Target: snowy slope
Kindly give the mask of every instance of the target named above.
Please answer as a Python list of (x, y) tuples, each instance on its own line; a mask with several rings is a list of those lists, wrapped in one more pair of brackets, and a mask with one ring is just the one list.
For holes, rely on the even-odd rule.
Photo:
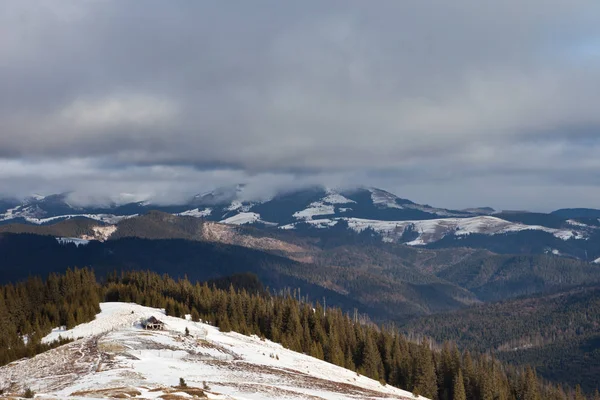
[(325, 215), (331, 215), (335, 214), (335, 210), (334, 206), (329, 204), (325, 204), (322, 202), (314, 202), (309, 205), (309, 207), (303, 210), (294, 213), (293, 217), (297, 219), (308, 220), (312, 220), (314, 216)]
[[(127, 303), (103, 303), (101, 312), (93, 322), (80, 325), (69, 331), (55, 331), (45, 339), (49, 340), (59, 337), (83, 337), (74, 342), (39, 355), (31, 359), (18, 361), (0, 368), (0, 387), (7, 388), (6, 392), (18, 393), (29, 387), (46, 398), (128, 397), (134, 395), (145, 398), (157, 398), (169, 394), (174, 398), (188, 398), (192, 396), (175, 387), (181, 378), (185, 379), (191, 392), (205, 387), (208, 398), (223, 399), (414, 399), (411, 393), (386, 385), (344, 369), (299, 353), (290, 351), (275, 343), (234, 333), (223, 333), (209, 325), (168, 317), (160, 310)], [(139, 325), (139, 321), (154, 315), (166, 324), (166, 331), (144, 331)], [(186, 328), (191, 332), (189, 338), (183, 334)]]
[[(311, 220), (315, 217), (320, 216), (327, 215), (331, 216), (336, 214), (336, 206), (349, 205), (356, 202), (331, 189), (327, 189), (324, 197), (317, 201), (310, 203), (307, 208), (303, 209), (292, 214), (293, 217), (298, 220)], [(341, 213), (351, 209), (348, 207), (338, 207), (341, 208)]]
[(199, 218), (203, 218), (208, 216), (212, 214), (212, 209), (210, 208), (206, 208), (202, 210), (198, 209), (200, 208), (197, 208), (189, 210), (179, 213), (175, 214), (181, 216), (189, 216)]
[(373, 188), (369, 189), (371, 193), (371, 197), (373, 204), (379, 207), (391, 208), (395, 208), (402, 209), (403, 207), (397, 203), (398, 198), (394, 195), (385, 191)]
[(278, 225), (275, 223), (271, 223), (267, 221), (262, 221), (260, 214), (252, 212), (242, 212), (222, 220), (221, 219), (220, 223), (234, 225), (241, 225), (248, 224), (261, 223), (267, 225)]
[(39, 225), (57, 222), (60, 220), (80, 217), (87, 218), (110, 224), (115, 224), (124, 219), (135, 217), (138, 214), (128, 215), (100, 214), (67, 214), (58, 216), (43, 218), (38, 218), (25, 215), (27, 214), (9, 215), (5, 214), (0, 216), (0, 221), (7, 221), (18, 218), (21, 218), (32, 224)]
[[(435, 242), (450, 234), (459, 236), (474, 233), (490, 235), (529, 230), (537, 230), (547, 232), (563, 240), (585, 238), (582, 234), (571, 230), (557, 229), (534, 225), (527, 225), (511, 222), (490, 216), (480, 216), (469, 218), (447, 218), (427, 220), (407, 221), (388, 221), (370, 220), (355, 218), (345, 218), (310, 220), (304, 221), (318, 228), (325, 228), (333, 226), (340, 220), (346, 221), (349, 227), (358, 233), (368, 229), (372, 229), (383, 236), (385, 241), (399, 241), (406, 230), (410, 228), (417, 234), (417, 238), (406, 244), (413, 245), (423, 245)], [(295, 229), (295, 223), (279, 227), (282, 229)]]
[(599, 258), (595, 260), (594, 259), (593, 263), (598, 264), (600, 264), (600, 258)]

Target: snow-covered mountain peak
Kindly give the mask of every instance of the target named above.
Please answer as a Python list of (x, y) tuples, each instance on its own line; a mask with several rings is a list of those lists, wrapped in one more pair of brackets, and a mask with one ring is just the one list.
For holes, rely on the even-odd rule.
[(190, 203), (200, 205), (209, 205), (207, 206), (222, 204), (229, 204), (235, 201), (239, 201), (246, 185), (242, 184), (237, 184), (235, 185), (225, 186), (201, 193), (194, 196)]
[(399, 198), (395, 195), (383, 190), (375, 188), (371, 188), (367, 189), (371, 192), (371, 197), (373, 204), (379, 207), (386, 208), (396, 208), (401, 209), (403, 208), (397, 201)]
[(333, 189), (326, 189), (326, 193), (327, 195), (321, 199), (321, 202), (328, 204), (345, 204), (356, 203), (356, 201), (349, 199), (341, 194), (341, 193)]
[(44, 199), (45, 199), (46, 196), (45, 196), (38, 194), (32, 194), (30, 197), (31, 199), (36, 201), (40, 201)]

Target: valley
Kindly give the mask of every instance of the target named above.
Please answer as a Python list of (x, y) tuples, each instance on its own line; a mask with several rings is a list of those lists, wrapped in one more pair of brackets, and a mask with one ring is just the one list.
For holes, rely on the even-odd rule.
[[(14, 282), (35, 275), (64, 272), (68, 268), (91, 266), (100, 277), (119, 271), (146, 270), (199, 281), (216, 280), (226, 276), (251, 273), (273, 293), (293, 292), (305, 301), (317, 301), (359, 316), (363, 322), (381, 324), (394, 323), (411, 337), (429, 336), (438, 342), (453, 340), (460, 346), (476, 352), (494, 351), (498, 359), (517, 364), (537, 366), (539, 375), (555, 381), (581, 385), (588, 391), (595, 388), (594, 377), (582, 371), (580, 380), (569, 380), (567, 370), (586, 360), (594, 359), (595, 327), (598, 313), (592, 309), (586, 314), (590, 327), (576, 325), (566, 330), (551, 324), (547, 331), (532, 323), (531, 317), (519, 317), (522, 308), (534, 310), (540, 321), (561, 316), (557, 309), (539, 308), (544, 296), (570, 296), (581, 288), (600, 283), (600, 269), (597, 264), (579, 256), (583, 250), (589, 259), (597, 254), (598, 228), (587, 214), (565, 211), (555, 214), (495, 213), (485, 207), (463, 212), (418, 205), (380, 190), (368, 189), (352, 192), (312, 189), (279, 196), (265, 202), (250, 203), (212, 193), (197, 197), (189, 205), (152, 210), (149, 204), (122, 206), (127, 214), (110, 214), (107, 209), (93, 210), (100, 213), (54, 215), (49, 207), (43, 220), (16, 216), (15, 206), (0, 228), (0, 252), (4, 261), (0, 267), (0, 283)], [(501, 325), (510, 331), (492, 329), (505, 315), (511, 315)], [(427, 218), (422, 220), (393, 220), (416, 215)]]

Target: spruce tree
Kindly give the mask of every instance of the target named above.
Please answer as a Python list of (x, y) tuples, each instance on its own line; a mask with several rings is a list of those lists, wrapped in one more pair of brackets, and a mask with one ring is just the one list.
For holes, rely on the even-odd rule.
[(534, 370), (529, 366), (526, 369), (523, 385), (522, 391), (523, 395), (522, 396), (523, 400), (541, 400), (540, 395), (538, 389), (538, 385), (536, 375)]
[(198, 310), (194, 307), (191, 312), (191, 317), (192, 321), (197, 322), (201, 321), (200, 320), (200, 316)]
[(453, 361), (449, 343), (445, 341), (440, 356), (440, 363), (438, 371), (438, 396), (440, 400), (451, 400), (451, 396), (454, 382), (454, 361)]
[(453, 391), (453, 395), (452, 399), (455, 400), (467, 400), (462, 371), (459, 370), (457, 375), (455, 375), (454, 380)]
[(436, 374), (432, 351), (431, 351), (429, 343), (427, 339), (424, 339), (419, 347), (418, 359), (416, 359), (415, 378), (413, 393), (426, 397), (432, 400), (437, 400), (437, 389)]
[(168, 316), (176, 316), (175, 314), (176, 310), (175, 309), (175, 305), (173, 301), (169, 299), (166, 304), (165, 309), (165, 314)]
[(328, 343), (325, 354), (325, 360), (333, 364), (340, 366), (344, 366), (345, 357), (343, 352), (340, 346), (340, 341), (339, 337), (336, 333), (336, 331), (332, 328), (330, 332), (329, 337)]
[(360, 368), (363, 374), (376, 380), (380, 380), (380, 374), (381, 358), (379, 353), (370, 334), (366, 332), (363, 347), (362, 362)]
[(575, 393), (574, 400), (585, 400), (585, 397), (582, 392), (581, 387), (579, 384), (577, 384), (575, 389)]
[(469, 351), (466, 351), (463, 358), (463, 377), (466, 395), (468, 399), (474, 399), (476, 394), (475, 385), (475, 369), (471, 355)]

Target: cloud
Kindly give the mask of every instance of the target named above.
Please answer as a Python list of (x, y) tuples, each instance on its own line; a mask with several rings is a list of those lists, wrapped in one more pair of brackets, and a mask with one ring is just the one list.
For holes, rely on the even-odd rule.
[(171, 121), (176, 117), (176, 106), (169, 101), (141, 95), (125, 95), (99, 99), (77, 99), (62, 110), (58, 116), (59, 123), (78, 131), (109, 131), (115, 129), (132, 127), (146, 129), (158, 124)]
[[(7, 0), (0, 11), (0, 149), (0, 188), (6, 194), (57, 188), (87, 192), (102, 188), (108, 197), (124, 193), (168, 199), (175, 191), (190, 193), (231, 181), (260, 181), (257, 191), (311, 183), (377, 184), (410, 198), (442, 206), (496, 205), (522, 203), (521, 208), (546, 209), (555, 205), (541, 189), (538, 199), (528, 188), (543, 187), (558, 193), (565, 185), (577, 187), (578, 198), (560, 197), (568, 205), (595, 205), (600, 123), (600, 31), (595, 20), (600, 4), (591, 0), (508, 1), (484, 6), (476, 0), (402, 2), (316, 1), (288, 4), (275, 1), (211, 3), (169, 3), (149, 1), (142, 7), (134, 1), (65, 1), (60, 4)], [(457, 188), (452, 198), (438, 195), (441, 186)], [(53, 170), (57, 174), (43, 179), (19, 172), (19, 168), (46, 176)], [(73, 176), (75, 167), (85, 171), (84, 177)], [(171, 187), (169, 174), (176, 174), (176, 187)], [(497, 196), (503, 189), (512, 196)]]

